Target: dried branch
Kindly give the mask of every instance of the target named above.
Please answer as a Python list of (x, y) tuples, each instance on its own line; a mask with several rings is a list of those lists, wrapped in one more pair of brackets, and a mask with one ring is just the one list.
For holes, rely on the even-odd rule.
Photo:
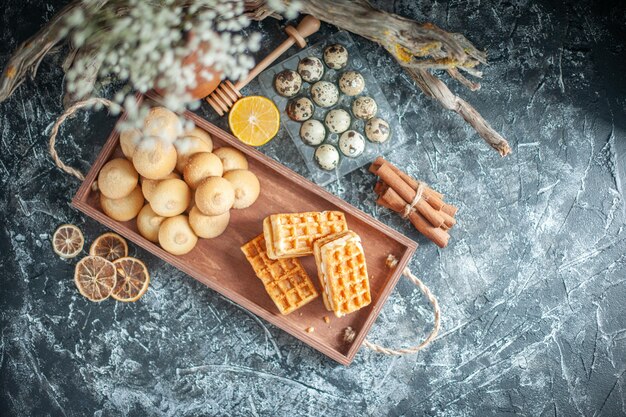
[[(60, 47), (66, 39), (67, 34), (63, 27), (65, 19), (76, 9), (84, 7), (80, 0), (73, 0), (56, 14), (51, 20), (34, 35), (18, 47), (11, 57), (1, 77), (0, 92), (0, 102), (7, 100), (28, 76), (34, 78), (41, 60), (55, 49)], [(85, 71), (80, 74), (81, 78), (94, 86), (101, 63), (96, 57), (92, 50), (86, 49), (77, 49), (70, 45), (68, 53), (62, 64), (63, 69), (66, 73), (78, 59), (89, 59), (89, 64), (84, 66)], [(66, 90), (63, 100), (64, 107), (68, 108), (73, 104), (88, 97), (85, 96), (77, 96)], [(93, 11), (97, 10), (106, 4), (107, 0), (101, 0), (99, 4), (95, 2)]]
[(481, 87), (480, 83), (473, 82), (461, 74), (457, 68), (450, 68), (445, 71), (450, 75), (450, 76), (458, 81), (466, 87), (472, 91), (478, 91)]
[[(82, 0), (73, 0), (64, 7), (44, 26), (36, 33), (18, 47), (11, 57), (4, 70), (0, 79), (0, 103), (12, 95), (15, 90), (24, 82), (27, 76), (34, 78), (41, 60), (54, 48), (66, 38), (67, 33), (64, 27), (65, 18), (77, 9), (85, 10)], [(90, 3), (90, 11), (95, 12), (104, 6), (108, 0), (99, 0)]]
[[(81, 65), (83, 69), (80, 76), (83, 81), (92, 87), (90, 90), (93, 90), (93, 86), (95, 85), (102, 62), (93, 49), (87, 48), (71, 49), (63, 64), (63, 68), (66, 73), (76, 61), (84, 61)], [(66, 84), (65, 93), (63, 99), (63, 105), (65, 109), (67, 109), (77, 102), (82, 101), (88, 98), (88, 94), (79, 95), (70, 91), (67, 87), (67, 79)]]
[[(481, 85), (467, 79), (460, 71), (479, 77), (483, 74), (474, 67), (486, 61), (486, 54), (478, 50), (461, 34), (447, 32), (430, 23), (422, 24), (400, 16), (375, 9), (366, 0), (309, 0), (302, 3), (301, 12), (315, 16), (319, 19), (378, 43), (386, 49), (412, 77), (425, 94), (439, 101), (445, 108), (459, 113), (477, 132), (486, 142), (503, 156), (511, 152), (510, 147), (505, 139), (489, 125), (479, 113), (467, 102), (451, 93), (445, 83), (426, 70), (445, 69), (452, 78), (456, 79), (471, 90), (477, 90)], [(272, 12), (265, 1), (259, 0), (246, 1), (246, 9), (252, 18), (263, 18)]]
[(505, 156), (512, 151), (506, 140), (496, 131), (491, 126), (480, 114), (480, 113), (464, 100), (453, 94), (446, 85), (445, 83), (426, 70), (420, 69), (407, 69), (407, 71), (412, 77), (425, 94), (438, 100), (446, 109), (454, 111), (463, 117), (492, 148), (499, 152), (501, 156)]

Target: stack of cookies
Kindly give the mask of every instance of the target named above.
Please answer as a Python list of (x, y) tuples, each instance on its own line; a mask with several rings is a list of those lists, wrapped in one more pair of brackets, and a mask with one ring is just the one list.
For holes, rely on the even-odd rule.
[(248, 162), (242, 151), (226, 146), (215, 148), (210, 134), (199, 127), (184, 128), (178, 115), (163, 107), (152, 107), (145, 119), (141, 129), (124, 130), (120, 134), (120, 147), (125, 158), (115, 158), (107, 162), (99, 172), (97, 183), (100, 194), (100, 204), (103, 212), (114, 220), (123, 222), (135, 219), (138, 232), (149, 241), (160, 244), (163, 249), (174, 255), (185, 255), (193, 249), (200, 238), (211, 239), (219, 237), (229, 226), (231, 209), (244, 209), (250, 207), (260, 195), (260, 183), (257, 177), (249, 168)]
[(371, 300), (368, 275), (363, 248), (359, 236), (348, 228), (344, 213), (337, 211), (272, 214), (263, 220), (263, 233), (244, 245), (241, 249), (252, 266), (256, 275), (262, 280), (266, 290), (282, 314), (288, 314), (317, 298), (318, 292), (297, 257), (314, 255), (324, 305), (338, 317), (346, 315), (370, 304)]

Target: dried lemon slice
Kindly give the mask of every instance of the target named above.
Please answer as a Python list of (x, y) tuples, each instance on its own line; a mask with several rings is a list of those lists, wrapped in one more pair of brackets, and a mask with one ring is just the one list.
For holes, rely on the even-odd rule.
[(84, 244), (84, 237), (81, 231), (77, 226), (69, 224), (63, 224), (57, 228), (52, 237), (52, 244), (54, 252), (63, 258), (67, 259), (75, 257), (82, 251)]
[(113, 261), (128, 256), (128, 246), (125, 239), (115, 233), (109, 232), (98, 237), (92, 244), (90, 248), (89, 254), (93, 256), (99, 256), (109, 261)]
[(116, 284), (116, 269), (112, 262), (98, 256), (86, 256), (76, 264), (74, 280), (79, 291), (83, 296), (92, 301), (97, 302), (102, 301), (110, 296)]
[(148, 289), (150, 278), (146, 265), (141, 261), (132, 257), (125, 257), (115, 260), (113, 263), (116, 269), (117, 277), (117, 282), (111, 295), (116, 300), (124, 302), (133, 302), (138, 300)]

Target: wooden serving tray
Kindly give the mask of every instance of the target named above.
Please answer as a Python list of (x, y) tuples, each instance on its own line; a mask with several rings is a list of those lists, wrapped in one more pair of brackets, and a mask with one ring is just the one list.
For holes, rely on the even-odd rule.
[[(231, 221), (225, 233), (214, 239), (199, 239), (197, 246), (188, 255), (178, 256), (170, 254), (138, 234), (135, 221), (119, 222), (108, 217), (101, 211), (98, 194), (91, 189), (102, 166), (111, 158), (122, 156), (116, 128), (111, 134), (72, 201), (74, 207), (138, 245), (169, 263), (258, 316), (268, 321), (345, 366), (350, 364), (390, 293), (417, 246), (415, 242), (395, 231), (256, 150), (240, 142), (236, 138), (193, 113), (187, 112), (186, 117), (211, 134), (215, 147), (233, 146), (247, 155), (250, 170), (258, 176), (261, 184), (261, 196), (249, 209), (231, 211)], [(369, 272), (372, 300), (371, 305), (339, 319), (325, 309), (321, 296), (300, 309), (286, 316), (280, 314), (240, 250), (240, 246), (262, 232), (262, 218), (274, 213), (338, 210), (345, 212), (349, 228), (361, 236)], [(314, 260), (310, 257), (301, 258), (303, 265), (320, 290)], [(351, 344), (343, 340), (344, 329), (349, 326), (356, 331), (356, 337)], [(400, 261), (395, 269), (389, 270), (385, 265), (385, 258), (391, 253)], [(330, 323), (325, 323), (323, 316), (330, 317)], [(313, 326), (314, 331), (309, 333), (305, 330)]]

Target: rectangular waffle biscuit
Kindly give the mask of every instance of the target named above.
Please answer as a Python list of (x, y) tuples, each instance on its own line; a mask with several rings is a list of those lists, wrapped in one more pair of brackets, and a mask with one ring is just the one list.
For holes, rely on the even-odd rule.
[(329, 311), (333, 311), (336, 316), (340, 317), (360, 309), (370, 304), (371, 300), (369, 281), (364, 253), (359, 235), (351, 231), (346, 231), (315, 241), (314, 246), (314, 254), (317, 266), (320, 283), (322, 287), (322, 295), (325, 306)]
[(299, 260), (295, 258), (289, 258), (276, 260), (270, 259), (267, 255), (265, 239), (263, 233), (242, 246), (241, 249), (257, 276), (263, 283), (266, 291), (281, 313), (286, 315), (306, 304), (318, 296), (318, 292), (315, 288), (311, 279), (303, 268)]
[(271, 215), (263, 220), (264, 237), (267, 243), (267, 252), (269, 257), (274, 259), (305, 256), (313, 254), (313, 243), (320, 238), (347, 230), (345, 214), (339, 211), (324, 211), (322, 212), (313, 212), (278, 214)]

